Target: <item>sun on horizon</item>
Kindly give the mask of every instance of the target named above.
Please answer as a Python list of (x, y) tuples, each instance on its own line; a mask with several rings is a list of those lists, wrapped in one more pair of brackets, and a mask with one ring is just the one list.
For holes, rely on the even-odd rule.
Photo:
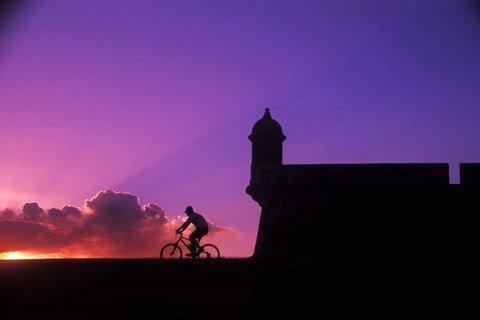
[(34, 253), (18, 251), (13, 251), (9, 252), (6, 252), (0, 253), (0, 260), (24, 260), (45, 259), (53, 259), (66, 258), (64, 255), (56, 253), (47, 254), (39, 253)]

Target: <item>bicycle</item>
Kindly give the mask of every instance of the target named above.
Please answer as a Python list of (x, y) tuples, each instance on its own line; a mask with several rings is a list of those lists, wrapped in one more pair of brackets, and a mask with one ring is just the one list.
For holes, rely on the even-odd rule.
[[(186, 241), (190, 242), (190, 239), (186, 237), (180, 231), (178, 240), (174, 242), (165, 244), (162, 248), (160, 252), (160, 259), (183, 259), (183, 251), (180, 245), (181, 242), (185, 248), (189, 249), (190, 245)], [(207, 243), (199, 247), (196, 254), (191, 256), (194, 259), (216, 259), (220, 258), (220, 252), (217, 246), (211, 243)]]

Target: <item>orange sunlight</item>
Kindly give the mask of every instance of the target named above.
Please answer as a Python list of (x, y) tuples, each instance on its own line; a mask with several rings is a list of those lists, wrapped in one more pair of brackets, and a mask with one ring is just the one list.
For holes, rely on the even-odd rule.
[(40, 254), (25, 252), (17, 251), (14, 251), (10, 252), (6, 252), (0, 253), (0, 260), (16, 260), (37, 259), (48, 259), (61, 258), (65, 258), (65, 256), (61, 254), (56, 253), (46, 254)]

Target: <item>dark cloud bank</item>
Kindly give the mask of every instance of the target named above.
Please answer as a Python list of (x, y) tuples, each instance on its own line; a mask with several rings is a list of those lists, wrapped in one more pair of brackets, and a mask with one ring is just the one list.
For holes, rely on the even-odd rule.
[[(43, 209), (37, 202), (26, 202), (21, 213), (8, 209), (0, 210), (0, 252), (23, 251), (33, 253), (57, 253), (63, 257), (156, 257), (162, 245), (174, 239), (174, 231), (186, 217), (182, 216), (175, 219), (168, 219), (165, 210), (158, 205), (150, 203), (141, 207), (137, 196), (127, 193), (106, 190), (98, 193), (92, 198), (85, 201), (85, 205), (82, 209), (68, 205), (58, 208)], [(208, 237), (221, 241), (222, 237), (229, 236), (234, 232), (230, 229), (218, 226), (210, 222), (210, 232)]]

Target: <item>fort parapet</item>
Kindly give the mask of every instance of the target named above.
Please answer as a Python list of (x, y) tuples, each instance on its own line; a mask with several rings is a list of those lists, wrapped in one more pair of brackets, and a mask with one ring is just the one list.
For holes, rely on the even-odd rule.
[(360, 164), (282, 164), (282, 145), (286, 138), (279, 123), (271, 117), (269, 109), (265, 110), (264, 117), (256, 122), (249, 137), (252, 143), (251, 179), (246, 191), (262, 208), (254, 256), (258, 258), (281, 257), (312, 257), (329, 259), (396, 258), (416, 256), (423, 257), (443, 253), (456, 242), (449, 241), (449, 235), (458, 235), (458, 223), (478, 205), (475, 200), (480, 194), (480, 163), (460, 164), (461, 184), (449, 184), (449, 167), (447, 163), (394, 163)]

